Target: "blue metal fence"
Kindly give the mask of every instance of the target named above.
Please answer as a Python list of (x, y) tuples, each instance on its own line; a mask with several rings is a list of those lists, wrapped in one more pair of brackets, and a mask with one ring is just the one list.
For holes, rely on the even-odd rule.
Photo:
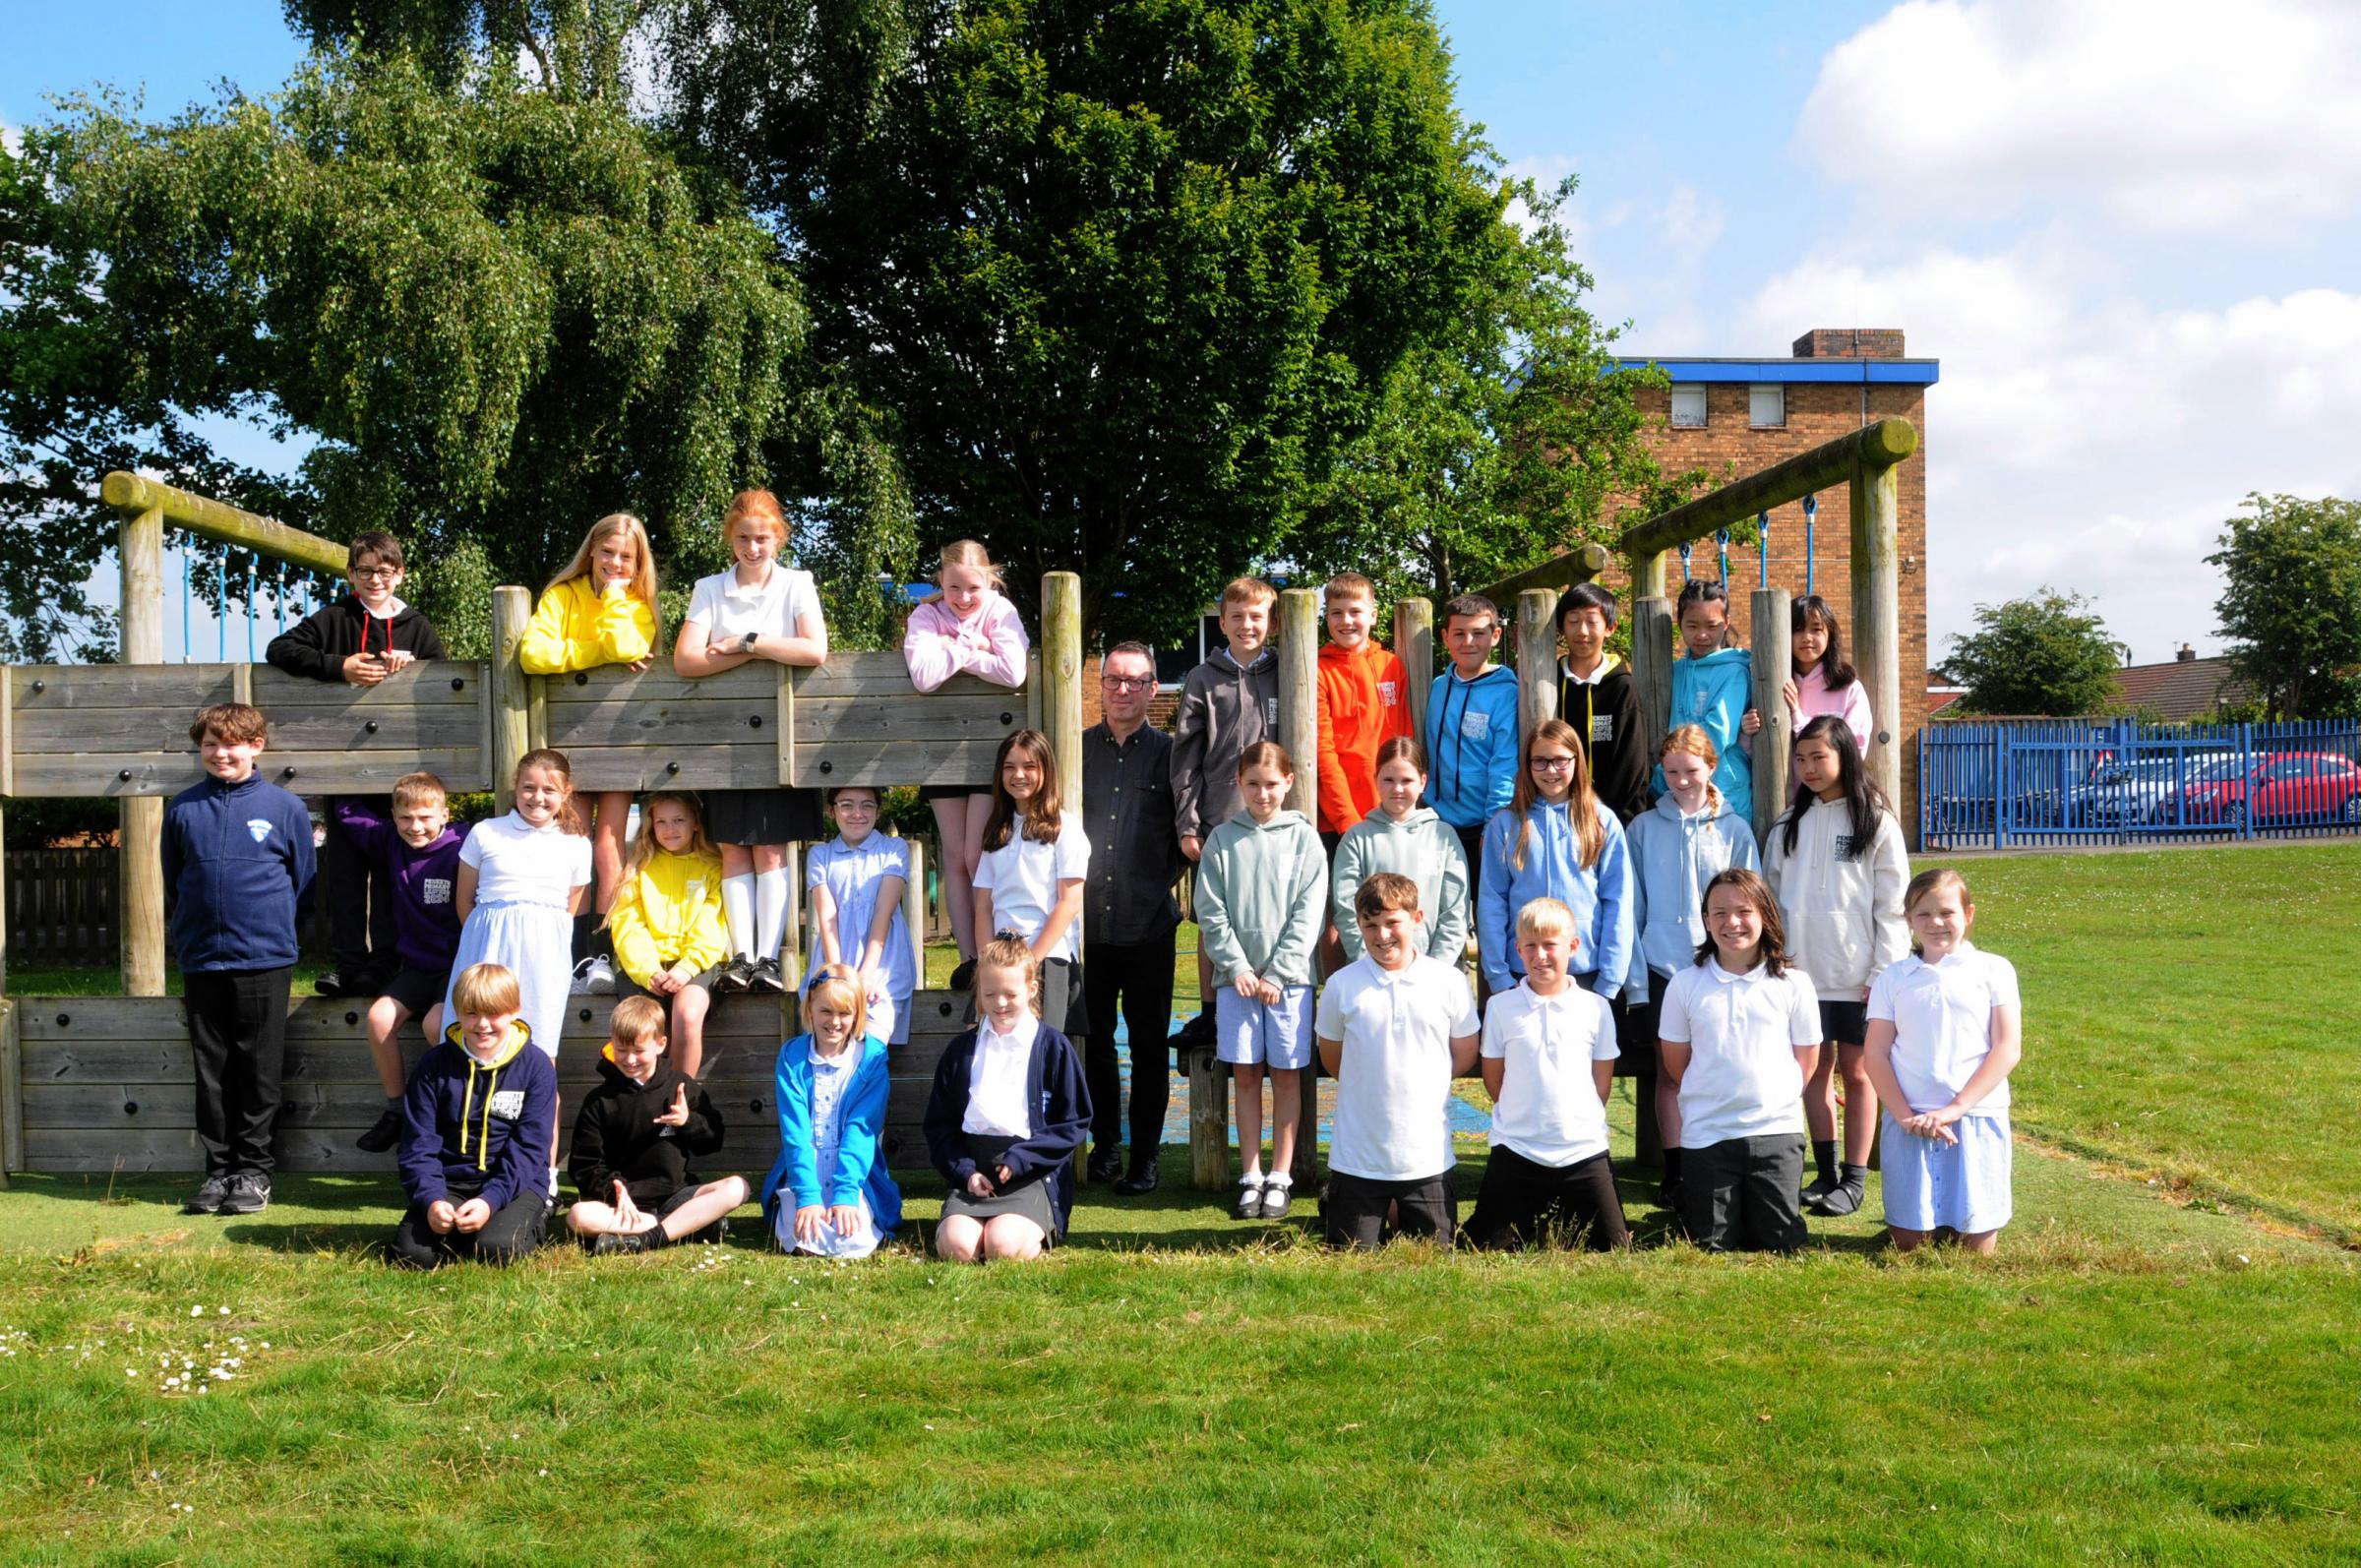
[(2246, 724), (2146, 724), (2131, 720), (1940, 719), (1922, 727), (1918, 740), (1921, 843), (1930, 850), (2113, 845), (2146, 841), (2303, 837), (2361, 832), (2361, 720)]

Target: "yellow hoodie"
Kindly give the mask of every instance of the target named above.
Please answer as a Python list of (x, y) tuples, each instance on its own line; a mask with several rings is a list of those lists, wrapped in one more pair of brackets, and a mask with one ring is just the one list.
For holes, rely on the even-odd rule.
[(608, 663), (631, 663), (650, 655), (657, 632), (654, 613), (647, 604), (627, 592), (604, 596), (587, 574), (557, 583), (540, 597), (518, 650), (519, 665), (526, 673), (544, 675), (590, 669)]
[(644, 990), (656, 971), (684, 964), (695, 974), (720, 963), (729, 950), (720, 893), (722, 872), (718, 855), (676, 854), (658, 849), (639, 871), (624, 879), (606, 920), (619, 963), (632, 980)]

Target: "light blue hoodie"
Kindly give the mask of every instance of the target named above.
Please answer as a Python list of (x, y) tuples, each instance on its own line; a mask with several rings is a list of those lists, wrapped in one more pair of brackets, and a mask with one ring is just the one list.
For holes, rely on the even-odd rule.
[(1610, 995), (1626, 982), (1633, 945), (1631, 871), (1623, 828), (1613, 811), (1596, 805), (1604, 837), (1596, 866), (1583, 869), (1567, 804), (1535, 803), (1528, 814), (1532, 829), (1521, 870), (1512, 864), (1521, 826), (1511, 810), (1496, 814), (1484, 830), (1477, 914), (1482, 966), (1486, 985), (1495, 993), (1509, 990), (1524, 974), (1515, 946), (1515, 918), (1529, 900), (1546, 896), (1561, 900), (1573, 911), (1581, 938), (1572, 969), (1594, 993)]
[[(1713, 779), (1725, 801), (1750, 808), (1753, 798), (1750, 757), (1741, 744), (1739, 722), (1752, 701), (1752, 655), (1744, 648), (1725, 648), (1701, 657), (1685, 656), (1672, 662), (1668, 730), (1692, 723), (1704, 729), (1718, 751), (1719, 763)], [(1652, 781), (1656, 794), (1664, 797), (1667, 790), (1660, 764), (1653, 772)]]
[(1726, 800), (1687, 815), (1668, 793), (1633, 821), (1628, 831), (1628, 849), (1634, 870), (1634, 922), (1638, 935), (1628, 979), (1632, 995), (1645, 997), (1650, 971), (1668, 976), (1694, 963), (1698, 946), (1706, 937), (1700, 907), (1706, 884), (1722, 870), (1732, 868), (1761, 871), (1757, 842), (1747, 818), (1730, 808)]
[(1445, 822), (1456, 828), (1478, 828), (1511, 803), (1519, 760), (1519, 685), (1513, 670), (1489, 665), (1473, 680), (1462, 680), (1453, 669), (1446, 669), (1431, 685), (1423, 739), (1430, 764), (1425, 803)]

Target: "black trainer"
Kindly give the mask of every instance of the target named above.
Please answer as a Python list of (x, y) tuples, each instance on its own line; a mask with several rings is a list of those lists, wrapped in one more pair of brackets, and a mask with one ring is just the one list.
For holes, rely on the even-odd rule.
[(591, 1255), (600, 1256), (621, 1253), (638, 1253), (650, 1250), (649, 1237), (657, 1234), (653, 1228), (649, 1231), (630, 1234), (608, 1233), (595, 1236), (590, 1243)]
[(269, 1176), (256, 1172), (240, 1172), (229, 1178), (227, 1193), (215, 1211), (222, 1216), (241, 1216), (263, 1212), (269, 1205), (272, 1194)]
[(967, 958), (960, 961), (953, 969), (947, 983), (947, 990), (954, 992), (964, 992), (972, 989), (977, 965), (975, 958)]
[(355, 1146), (364, 1152), (383, 1153), (393, 1149), (399, 1139), (402, 1130), (403, 1116), (399, 1110), (390, 1106), (383, 1110), (371, 1126), (356, 1138)]
[(335, 998), (357, 994), (357, 981), (350, 982), (337, 970), (333, 969), (318, 976), (313, 983), (315, 995), (324, 997)]
[(228, 1193), (228, 1178), (224, 1176), (212, 1175), (207, 1176), (199, 1188), (184, 1204), (182, 1213), (192, 1215), (210, 1215), (218, 1213)]
[(740, 954), (732, 957), (715, 978), (712, 990), (715, 995), (726, 995), (746, 992), (752, 984), (755, 972), (753, 961)]
[(750, 989), (765, 992), (775, 995), (784, 995), (790, 990), (784, 978), (782, 965), (776, 956), (768, 956), (756, 961), (753, 967)]

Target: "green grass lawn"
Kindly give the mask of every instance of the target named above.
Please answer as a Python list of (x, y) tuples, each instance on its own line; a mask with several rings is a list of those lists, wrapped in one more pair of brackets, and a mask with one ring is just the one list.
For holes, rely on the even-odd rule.
[[(733, 1245), (597, 1262), (557, 1246), (514, 1270), (400, 1276), (370, 1260), (397, 1203), (387, 1177), (283, 1176), (272, 1210), (243, 1222), (180, 1218), (183, 1177), (19, 1176), (0, 1218), (0, 1562), (1210, 1561), (1490, 1562), (2344, 1562), (2360, 1557), (2361, 1178), (2340, 1122), (2361, 1092), (2349, 1007), (2301, 993), (2361, 957), (2329, 889), (2350, 847), (2300, 847), (1971, 862), (1983, 942), (2016, 960), (2026, 985), (2028, 1056), (2016, 1079), (2018, 1215), (1995, 1261), (1884, 1253), (1874, 1215), (1812, 1223), (1814, 1249), (1794, 1261), (1717, 1259), (1655, 1244), (1624, 1258), (1330, 1257), (1308, 1243), (1309, 1203), (1291, 1227), (1241, 1227), (1182, 1184), (1183, 1151), (1167, 1150), (1165, 1188), (1135, 1204), (1086, 1194), (1068, 1249), (1034, 1267), (953, 1271), (904, 1246), (870, 1264), (825, 1267), (764, 1253), (743, 1218)], [(1662, 1236), (1648, 1179), (1623, 1188), (1644, 1240)], [(911, 1213), (932, 1218), (940, 1189), (912, 1181)], [(1463, 1210), (1483, 1154), (1463, 1139)], [(1627, 1148), (1628, 1085), (1609, 1112)]]

